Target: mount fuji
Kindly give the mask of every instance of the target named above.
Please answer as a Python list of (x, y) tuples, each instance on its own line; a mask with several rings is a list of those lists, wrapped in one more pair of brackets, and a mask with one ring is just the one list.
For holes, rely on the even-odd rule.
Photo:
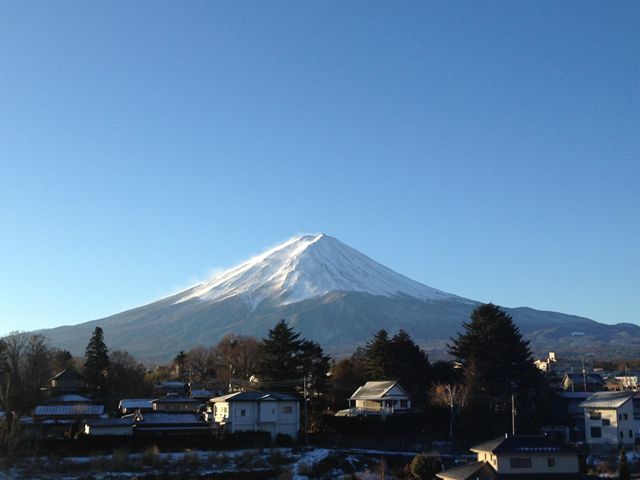
[[(429, 287), (393, 271), (327, 234), (298, 236), (182, 292), (141, 307), (98, 320), (41, 331), (55, 345), (80, 356), (95, 326), (101, 326), (105, 333), (105, 341), (111, 350), (124, 349), (140, 359), (163, 361), (198, 344), (214, 344), (226, 334), (233, 333), (262, 337), (282, 317), (304, 336), (320, 343), (328, 352), (339, 355), (349, 353), (357, 346), (362, 345), (383, 327), (393, 334), (402, 327), (435, 356), (445, 354), (447, 341), (459, 331), (479, 302)], [(581, 351), (619, 353), (640, 346), (640, 326), (629, 324), (605, 325), (586, 318), (520, 307), (505, 309), (514, 319), (535, 350), (541, 352), (553, 349), (569, 353)]]

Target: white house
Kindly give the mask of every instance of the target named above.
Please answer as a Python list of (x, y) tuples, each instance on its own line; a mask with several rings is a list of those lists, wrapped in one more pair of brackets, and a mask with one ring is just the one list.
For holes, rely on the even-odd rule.
[(535, 436), (518, 435), (501, 437), (472, 447), (471, 451), (477, 454), (477, 462), (438, 473), (437, 477), (442, 480), (490, 480), (502, 478), (517, 478), (554, 479), (561, 478), (565, 480), (577, 479), (581, 478), (578, 452), (574, 448), (544, 436)]
[(250, 392), (238, 392), (211, 399), (213, 406), (213, 414), (215, 422), (222, 425), (231, 433), (243, 431), (262, 431), (269, 432), (273, 438), (279, 434), (285, 434), (295, 438), (300, 430), (300, 401), (292, 396), (274, 392), (248, 391)]
[(349, 399), (349, 415), (390, 415), (400, 413), (408, 413), (411, 408), (411, 400), (407, 393), (397, 381), (370, 381), (359, 387)]
[(633, 445), (638, 432), (634, 415), (634, 392), (624, 391), (614, 391), (610, 392), (596, 392), (579, 405), (584, 409), (585, 433), (586, 442), (593, 446), (606, 446)]

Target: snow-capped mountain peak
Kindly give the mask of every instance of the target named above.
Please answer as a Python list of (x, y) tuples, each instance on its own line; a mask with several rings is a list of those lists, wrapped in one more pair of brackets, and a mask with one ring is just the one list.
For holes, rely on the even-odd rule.
[(387, 296), (403, 294), (425, 300), (443, 300), (457, 297), (414, 281), (387, 268), (330, 236), (321, 234), (296, 236), (252, 258), (238, 266), (221, 273), (209, 280), (195, 286), (179, 295), (175, 303), (180, 303), (190, 300), (197, 300), (213, 302), (232, 297), (239, 296), (253, 308), (266, 298), (281, 304), (291, 303), (316, 297), (331, 292), (351, 291)]

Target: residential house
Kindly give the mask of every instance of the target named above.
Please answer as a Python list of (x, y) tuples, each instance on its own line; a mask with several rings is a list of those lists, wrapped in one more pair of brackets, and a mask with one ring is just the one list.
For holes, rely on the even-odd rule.
[(189, 384), (184, 382), (178, 381), (163, 381), (156, 385), (157, 390), (165, 394), (187, 395), (189, 390)]
[(213, 406), (213, 415), (215, 422), (223, 426), (230, 433), (245, 431), (262, 431), (269, 432), (272, 438), (279, 434), (285, 434), (295, 438), (300, 430), (300, 400), (290, 395), (274, 392), (247, 391), (249, 392), (237, 392), (211, 399)]
[(575, 391), (590, 392), (601, 391), (605, 389), (605, 383), (603, 378), (597, 373), (566, 373), (563, 378), (562, 384), (564, 391)]
[(65, 405), (92, 404), (92, 400), (88, 397), (76, 394), (63, 394), (50, 399), (45, 403), (48, 405)]
[(538, 359), (534, 360), (534, 364), (542, 373), (551, 373), (553, 366), (556, 362), (556, 357), (554, 352), (549, 352), (546, 358)]
[(153, 411), (153, 399), (123, 399), (119, 401), (118, 409), (121, 415), (126, 415), (137, 411), (143, 413)]
[(40, 405), (35, 407), (31, 418), (20, 419), (24, 425), (31, 425), (41, 431), (46, 436), (68, 437), (72, 434), (82, 421), (89, 419), (95, 419), (100, 417), (104, 412), (104, 405), (74, 404)]
[(513, 479), (574, 480), (584, 478), (580, 472), (579, 453), (574, 448), (544, 436), (531, 436), (518, 435), (501, 437), (472, 447), (471, 451), (477, 454), (477, 461), (471, 464), (437, 473), (438, 478), (444, 480), (487, 480), (502, 479), (509, 480)]
[(613, 376), (619, 383), (621, 390), (629, 390), (638, 391), (640, 372), (634, 371), (623, 371), (618, 373)]
[(411, 401), (409, 396), (399, 383), (395, 381), (370, 381), (359, 387), (349, 399), (349, 415), (381, 415), (383, 416), (402, 413), (408, 413), (411, 408)]
[(133, 432), (134, 419), (131, 417), (126, 418), (99, 418), (86, 420), (84, 426), (84, 434), (91, 436), (117, 436), (119, 437), (132, 436)]
[(638, 401), (634, 402), (634, 393), (629, 391), (596, 392), (580, 404), (584, 411), (585, 433), (585, 440), (591, 446), (603, 446), (634, 445), (638, 434), (636, 418), (640, 419), (639, 415), (634, 413), (634, 403), (638, 406)]
[(137, 413), (124, 418), (133, 418), (133, 435), (154, 436), (195, 435), (208, 435), (211, 431), (211, 426), (206, 422), (201, 414), (195, 413), (174, 413), (153, 412), (142, 414)]
[(169, 394), (164, 397), (156, 399), (151, 401), (153, 411), (170, 412), (198, 412), (201, 404), (199, 401), (192, 398), (175, 394)]
[(87, 386), (85, 378), (75, 370), (69, 369), (65, 369), (57, 374), (48, 381), (50, 385), (47, 389), (53, 395), (58, 395), (66, 393), (76, 393), (85, 390)]

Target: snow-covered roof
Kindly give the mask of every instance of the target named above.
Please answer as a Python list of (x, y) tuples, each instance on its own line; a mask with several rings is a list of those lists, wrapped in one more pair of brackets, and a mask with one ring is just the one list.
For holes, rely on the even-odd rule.
[(350, 400), (366, 400), (368, 399), (375, 400), (384, 398), (391, 389), (395, 387), (399, 389), (401, 393), (398, 395), (394, 395), (394, 397), (408, 397), (405, 390), (400, 385), (397, 381), (368, 381), (364, 385), (359, 387), (349, 399)]
[(246, 392), (238, 392), (211, 399), (211, 401), (215, 403), (245, 401), (267, 401), (271, 400), (284, 401), (299, 401), (299, 399), (293, 396), (286, 394), (276, 392), (254, 391), (248, 391)]
[(85, 415), (98, 416), (104, 413), (104, 405), (74, 404), (62, 405), (40, 405), (35, 407), (34, 412), (34, 416), (39, 417), (54, 417), (58, 416), (62, 417), (73, 416), (83, 416)]
[(617, 409), (629, 400), (634, 397), (634, 392), (622, 391), (607, 391), (605, 392), (596, 392), (586, 400), (580, 404), (581, 407), (586, 408)]

